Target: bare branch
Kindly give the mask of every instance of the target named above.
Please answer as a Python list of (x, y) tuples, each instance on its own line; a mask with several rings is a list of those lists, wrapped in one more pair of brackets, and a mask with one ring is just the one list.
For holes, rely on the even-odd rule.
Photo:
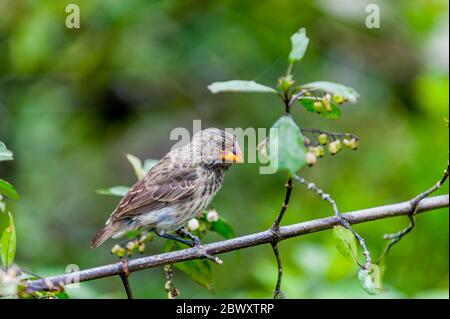
[(274, 254), (276, 258), (277, 264), (277, 275), (278, 273), (276, 285), (274, 291), (274, 298), (278, 298), (284, 294), (281, 290), (281, 285), (282, 281), (283, 271), (281, 260), (278, 248), (278, 243), (280, 240), (280, 224), (285, 212), (288, 207), (293, 187), (292, 179), (290, 177), (285, 185), (286, 189), (285, 198), (279, 213), (275, 221), (271, 227), (271, 230), (273, 234), (273, 239), (271, 243)]
[[(68, 282), (73, 282), (76, 277), (81, 282), (118, 275), (123, 272), (122, 262), (112, 264), (106, 265), (70, 273), (27, 282), (26, 288), (29, 292), (49, 289), (49, 286), (61, 286)], [(189, 248), (183, 250), (150, 256), (134, 259), (128, 261), (128, 269), (130, 273), (149, 268), (156, 267), (192, 259), (204, 258), (196, 248)], [(271, 230), (265, 231), (214, 243), (204, 245), (204, 249), (210, 254), (214, 255), (269, 243), (273, 241), (274, 235)], [(410, 214), (411, 208), (410, 200), (405, 202), (355, 211), (343, 214), (350, 224), (356, 224), (381, 219)], [(341, 223), (339, 217), (333, 216), (281, 227), (280, 228), (280, 240), (283, 240), (329, 229)], [(449, 195), (442, 195), (423, 199), (417, 206), (417, 213), (428, 211), (435, 209), (449, 206)]]
[(396, 233), (392, 234), (385, 234), (383, 238), (389, 240), (379, 258), (377, 263), (381, 263), (388, 253), (392, 247), (394, 245), (398, 242), (414, 228), (416, 224), (415, 221), (415, 216), (417, 213), (418, 208), (421, 201), (442, 187), (442, 186), (449, 177), (449, 162), (446, 168), (443, 173), (443, 175), (437, 183), (427, 190), (421, 193), (414, 198), (410, 200), (411, 205), (410, 212), (408, 216), (410, 223), (407, 227), (400, 231)]
[(119, 274), (120, 277), (126, 293), (128, 299), (134, 299), (132, 290), (128, 279), (129, 275), (128, 265), (128, 261), (127, 259), (123, 259), (121, 260), (122, 264), (122, 273)]
[(324, 200), (328, 202), (332, 207), (334, 215), (341, 219), (341, 225), (352, 232), (354, 236), (358, 241), (361, 247), (366, 260), (366, 263), (361, 267), (365, 269), (369, 269), (371, 262), (370, 253), (368, 250), (364, 240), (350, 225), (350, 224), (340, 212), (335, 201), (331, 197), (330, 195), (326, 193), (321, 189), (317, 187), (314, 183), (306, 181), (305, 179), (299, 176), (295, 175), (293, 176), (297, 181), (306, 186), (310, 190), (314, 191), (317, 194)]

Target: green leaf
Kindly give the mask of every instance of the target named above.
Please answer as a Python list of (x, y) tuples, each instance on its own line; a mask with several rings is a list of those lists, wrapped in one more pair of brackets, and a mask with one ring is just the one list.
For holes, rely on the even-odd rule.
[(13, 186), (9, 183), (2, 179), (0, 179), (0, 194), (2, 194), (12, 199), (19, 199), (19, 196), (17, 192)]
[(253, 81), (231, 80), (232, 81), (219, 82), (215, 82), (209, 85), (208, 88), (213, 94), (224, 92), (248, 92), (271, 93), (278, 93), (276, 90), (270, 87), (257, 83)]
[(338, 251), (346, 258), (352, 262), (357, 263), (358, 261), (358, 252), (357, 247), (356, 240), (353, 233), (349, 230), (342, 226), (333, 226), (333, 234), (336, 244)]
[(68, 296), (67, 292), (63, 291), (63, 292), (56, 293), (55, 296), (58, 299), (70, 299), (69, 294)]
[[(4, 212), (6, 208), (5, 202), (3, 201), (3, 197), (0, 193), (0, 213)], [(1, 232), (1, 227), (0, 230)]]
[(129, 187), (125, 186), (116, 186), (109, 188), (95, 190), (97, 194), (106, 195), (117, 196), (122, 197), (126, 195), (129, 190)]
[(1, 212), (0, 213), (0, 236), (5, 228), (7, 227), (9, 223), (9, 219), (8, 214)]
[(306, 149), (303, 136), (299, 128), (289, 115), (284, 115), (273, 125), (270, 131), (269, 150), (269, 156), (271, 165), (276, 169), (286, 170), (293, 174), (298, 171), (301, 167), (305, 165)]
[(13, 160), (13, 153), (9, 150), (6, 147), (4, 143), (0, 142), (0, 161), (6, 161)]
[(126, 156), (128, 160), (131, 164), (134, 170), (134, 172), (138, 180), (142, 179), (145, 175), (145, 172), (142, 165), (142, 161), (137, 157), (131, 154), (126, 154)]
[(213, 231), (219, 234), (225, 238), (228, 239), (235, 237), (234, 231), (230, 225), (223, 219), (219, 218), (216, 222), (212, 222), (211, 225), (211, 231)]
[(301, 28), (300, 30), (292, 35), (291, 38), (292, 49), (289, 55), (289, 61), (291, 64), (300, 61), (303, 57), (307, 48), (309, 41), (309, 40), (306, 35), (306, 31), (305, 28)]
[(318, 90), (326, 92), (335, 95), (339, 96), (352, 103), (356, 103), (356, 102), (359, 97), (359, 95), (354, 89), (341, 84), (331, 82), (323, 81), (319, 81), (317, 82), (313, 82), (305, 84), (300, 86), (300, 88), (312, 91)]
[[(213, 274), (211, 264), (205, 259), (194, 259), (174, 264), (174, 267), (182, 271), (195, 282), (211, 291), (214, 289), (213, 284)], [(164, 251), (167, 251), (184, 249), (187, 247), (179, 243), (168, 239), (164, 246)]]
[(9, 267), (13, 263), (15, 255), (16, 249), (16, 235), (13, 218), (11, 213), (8, 213), (9, 217), (9, 222), (8, 226), (4, 229), (0, 238), (0, 252), (2, 263), (4, 267)]
[(312, 99), (308, 99), (304, 98), (306, 99), (300, 99), (301, 104), (302, 104), (307, 111), (313, 113), (317, 113), (324, 117), (328, 119), (337, 119), (341, 116), (341, 112), (338, 106), (332, 101), (330, 101), (330, 105), (332, 109), (330, 113), (324, 109), (324, 111), (320, 113), (316, 112), (315, 108), (314, 107), (314, 100)]
[(371, 295), (375, 295), (380, 293), (379, 289), (377, 288), (376, 279), (376, 273), (375, 268), (372, 267), (367, 270), (368, 269), (360, 269), (358, 276), (360, 283), (361, 287), (369, 294)]
[(206, 288), (210, 291), (214, 289), (213, 282), (213, 277), (212, 268), (209, 262), (205, 259), (193, 259), (195, 260), (190, 260), (174, 264), (176, 268), (182, 271), (194, 281), (200, 285)]
[(159, 161), (155, 159), (146, 159), (144, 162), (143, 167), (144, 175), (148, 173), (148, 171)]

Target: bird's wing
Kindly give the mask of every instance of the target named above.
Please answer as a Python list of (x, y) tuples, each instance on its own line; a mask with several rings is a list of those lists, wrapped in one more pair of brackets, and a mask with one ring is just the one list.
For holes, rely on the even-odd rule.
[(150, 212), (161, 208), (174, 201), (181, 200), (193, 195), (200, 181), (200, 177), (195, 169), (189, 166), (177, 165), (169, 165), (167, 160), (161, 159), (148, 173), (145, 177), (137, 182), (122, 199), (111, 216), (112, 221), (131, 217), (144, 212)]

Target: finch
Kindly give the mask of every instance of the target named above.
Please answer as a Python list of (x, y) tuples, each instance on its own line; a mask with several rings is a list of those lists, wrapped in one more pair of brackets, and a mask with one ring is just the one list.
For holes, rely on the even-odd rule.
[(121, 200), (106, 222), (105, 227), (98, 232), (91, 241), (91, 247), (96, 248), (111, 237), (119, 237), (129, 231), (139, 229), (151, 231), (162, 237), (177, 239), (167, 233), (179, 230), (186, 222), (195, 217), (209, 206), (212, 200), (223, 184), (225, 171), (234, 163), (243, 161), (241, 150), (234, 135), (216, 128), (209, 128), (195, 133), (189, 144), (175, 148), (168, 153), (151, 168), (144, 178), (135, 183)]

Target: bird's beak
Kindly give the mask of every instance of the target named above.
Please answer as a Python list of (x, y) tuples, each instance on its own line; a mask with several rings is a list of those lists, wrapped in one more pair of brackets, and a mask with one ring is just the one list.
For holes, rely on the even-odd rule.
[(238, 152), (239, 153), (234, 154), (233, 152), (224, 152), (220, 158), (226, 162), (239, 163), (243, 163), (243, 159), (242, 154)]

